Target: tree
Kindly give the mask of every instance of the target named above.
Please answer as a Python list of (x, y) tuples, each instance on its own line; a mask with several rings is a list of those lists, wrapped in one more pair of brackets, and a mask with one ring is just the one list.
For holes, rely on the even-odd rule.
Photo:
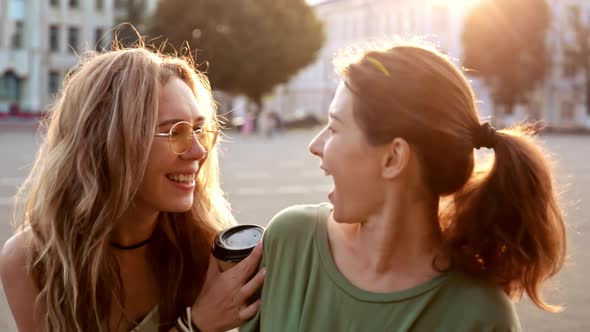
[(179, 50), (187, 41), (191, 48), (196, 48), (196, 63), (208, 63), (207, 74), (213, 88), (232, 93), (244, 94), (261, 107), (263, 96), (268, 93), (277, 85), (286, 82), (301, 69), (315, 61), (324, 41), (323, 26), (305, 0), (168, 0), (159, 2), (150, 31), (150, 37), (162, 36), (173, 48)]
[(144, 31), (143, 27), (145, 19), (147, 5), (146, 0), (117, 0), (115, 3), (116, 8), (123, 11), (124, 15), (122, 18), (123, 22), (118, 23), (122, 23), (117, 30), (117, 37), (119, 42), (124, 45), (131, 45), (135, 43)]
[(576, 6), (571, 7), (570, 17), (568, 18), (575, 37), (573, 43), (568, 43), (563, 37), (564, 51), (564, 74), (571, 79), (575, 79), (577, 73), (582, 72), (585, 80), (583, 87), (585, 94), (586, 112), (590, 115), (590, 25), (587, 25), (582, 22), (580, 7)]
[(518, 103), (527, 102), (530, 95), (539, 85), (543, 83), (549, 62), (549, 57), (546, 48), (546, 37), (550, 24), (550, 9), (545, 0), (483, 0), (474, 7), (465, 20), (462, 38), (464, 53), (463, 66), (472, 71), (473, 75), (480, 77), (489, 89), (495, 106), (503, 106), (508, 114), (512, 113), (514, 106)]

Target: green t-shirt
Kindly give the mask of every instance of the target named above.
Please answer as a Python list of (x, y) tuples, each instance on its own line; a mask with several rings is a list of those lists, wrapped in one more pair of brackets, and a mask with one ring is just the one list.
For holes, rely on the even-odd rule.
[(259, 313), (242, 327), (240, 331), (304, 332), (325, 331), (522, 331), (512, 303), (501, 290), (484, 282), (470, 278), (457, 272), (443, 273), (432, 280), (407, 290), (389, 293), (373, 293), (354, 286), (340, 273), (332, 258), (328, 242), (326, 221), (333, 206), (327, 204), (290, 207), (277, 214), (269, 225), (264, 236), (264, 255), (261, 265), (268, 267), (261, 296), (262, 304)]

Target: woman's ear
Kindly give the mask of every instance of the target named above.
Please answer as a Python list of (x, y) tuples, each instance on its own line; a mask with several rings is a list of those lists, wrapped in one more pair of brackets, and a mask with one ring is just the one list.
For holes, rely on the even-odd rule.
[(384, 147), (384, 151), (382, 159), (382, 174), (383, 178), (391, 180), (397, 177), (405, 171), (409, 163), (411, 154), (412, 153), (411, 148), (407, 141), (401, 138), (396, 138)]

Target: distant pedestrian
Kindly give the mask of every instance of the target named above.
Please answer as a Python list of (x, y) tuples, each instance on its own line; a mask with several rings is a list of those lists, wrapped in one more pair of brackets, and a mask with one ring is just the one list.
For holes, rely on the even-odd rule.
[(246, 136), (250, 136), (253, 132), (254, 128), (254, 119), (251, 112), (250, 111), (246, 111), (244, 115), (244, 121), (242, 127), (242, 132), (241, 130), (242, 135)]
[(272, 119), (274, 128), (274, 132), (277, 133), (278, 133), (282, 132), (283, 128), (283, 125), (282, 120), (280, 114), (276, 111), (272, 111), (270, 112), (270, 116)]
[(269, 111), (270, 112), (265, 112), (261, 113), (261, 115), (259, 119), (261, 132), (265, 137), (270, 138), (276, 134), (278, 130), (277, 127), (277, 121), (276, 117), (273, 112)]

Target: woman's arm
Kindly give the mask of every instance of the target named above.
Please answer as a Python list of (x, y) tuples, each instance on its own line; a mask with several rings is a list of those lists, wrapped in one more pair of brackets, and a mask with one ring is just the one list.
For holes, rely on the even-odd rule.
[(5, 243), (0, 254), (0, 275), (6, 298), (18, 329), (21, 332), (46, 331), (43, 315), (45, 311), (43, 307), (38, 308), (39, 310), (35, 311), (35, 300), (40, 293), (27, 269), (27, 249), (28, 251), (30, 233), (27, 231), (22, 231), (11, 238)]

